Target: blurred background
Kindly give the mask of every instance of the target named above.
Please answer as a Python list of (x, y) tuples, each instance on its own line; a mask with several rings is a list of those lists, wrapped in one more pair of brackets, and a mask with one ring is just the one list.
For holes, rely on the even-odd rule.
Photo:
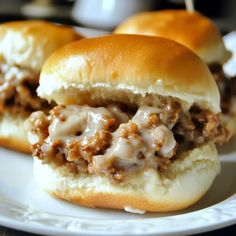
[[(129, 16), (137, 12), (150, 10), (168, 9), (166, 8), (178, 9), (185, 8), (184, 0), (31, 0), (33, 1), (25, 0), (0, 0), (0, 22), (35, 18), (42, 19), (46, 19), (54, 22), (71, 24), (72, 25), (84, 26), (111, 31), (116, 25)], [(196, 9), (212, 19), (218, 26), (223, 34), (224, 34), (236, 29), (236, 1), (232, 0), (194, 0), (195, 9)]]

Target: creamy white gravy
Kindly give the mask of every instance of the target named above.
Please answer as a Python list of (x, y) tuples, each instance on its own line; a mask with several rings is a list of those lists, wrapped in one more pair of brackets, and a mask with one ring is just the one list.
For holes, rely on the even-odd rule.
[[(173, 154), (176, 144), (172, 131), (163, 124), (159, 124), (154, 127), (149, 127), (148, 124), (150, 115), (159, 113), (160, 109), (152, 107), (141, 107), (137, 110), (136, 114), (132, 117), (128, 114), (120, 110), (118, 106), (111, 106), (107, 108), (103, 107), (95, 108), (87, 106), (80, 106), (72, 105), (64, 108), (60, 113), (63, 119), (55, 117), (51, 122), (49, 129), (49, 137), (50, 141), (61, 140), (66, 143), (70, 142), (73, 140), (79, 140), (83, 145), (87, 142), (89, 138), (95, 135), (97, 131), (108, 130), (108, 125), (109, 119), (115, 119), (118, 124), (118, 128), (112, 133), (112, 141), (110, 147), (106, 150), (104, 154), (95, 156), (93, 158), (94, 171), (105, 170), (112, 161), (115, 165), (124, 169), (134, 166), (138, 166), (142, 167), (149, 166), (156, 168), (158, 164), (156, 156), (161, 156), (171, 158)], [(128, 129), (129, 134), (125, 135)]]

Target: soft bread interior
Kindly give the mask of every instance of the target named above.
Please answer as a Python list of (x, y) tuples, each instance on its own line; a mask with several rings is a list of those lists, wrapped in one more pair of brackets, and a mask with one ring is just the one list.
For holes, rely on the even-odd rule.
[(0, 145), (14, 150), (23, 152), (28, 153), (30, 153), (30, 147), (26, 134), (24, 130), (24, 123), (25, 119), (29, 116), (26, 115), (18, 114), (13, 114), (6, 112), (4, 112), (0, 117)]
[[(78, 88), (68, 84), (53, 80), (48, 82), (50, 83), (54, 81), (53, 85), (49, 86), (48, 84), (48, 92), (52, 89), (54, 89), (57, 85), (57, 89), (53, 90), (53, 100), (57, 100), (57, 104), (68, 105), (77, 104), (82, 105), (86, 104), (92, 106), (104, 106), (113, 102), (120, 102), (132, 107), (133, 106), (156, 106), (160, 104), (160, 97), (167, 96), (171, 96), (175, 99), (180, 103), (182, 108), (187, 111), (193, 105), (195, 101), (195, 96), (187, 94), (185, 95), (182, 93), (180, 97), (178, 93), (171, 92), (171, 88), (168, 92), (163, 92), (163, 96), (159, 96), (150, 92), (151, 93), (146, 93), (142, 91), (134, 91), (124, 88), (117, 88), (113, 86), (100, 86), (92, 88), (90, 87)], [(209, 109), (209, 104), (206, 104), (205, 99), (203, 98), (198, 100), (198, 104), (202, 107)], [(185, 100), (181, 99), (185, 96)], [(52, 100), (48, 99), (51, 103)]]
[(163, 173), (157, 171), (153, 169), (147, 169), (136, 175), (131, 176), (121, 184), (112, 183), (105, 177), (81, 174), (76, 176), (71, 173), (65, 168), (52, 168), (49, 164), (44, 164), (36, 158), (34, 158), (34, 173), (36, 180), (44, 190), (57, 197), (66, 200), (82, 205), (92, 207), (99, 207), (121, 209), (129, 209), (154, 212), (165, 212), (179, 210), (187, 207), (195, 203), (204, 195), (211, 185), (214, 179), (220, 170), (220, 165), (216, 149), (214, 144), (207, 144), (181, 155), (172, 163), (167, 171)]

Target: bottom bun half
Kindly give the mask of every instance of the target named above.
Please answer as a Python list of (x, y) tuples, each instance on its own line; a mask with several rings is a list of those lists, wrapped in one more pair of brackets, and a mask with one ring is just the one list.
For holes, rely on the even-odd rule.
[(5, 112), (0, 117), (0, 146), (1, 146), (12, 149), (16, 151), (18, 151), (26, 153), (30, 153), (30, 144), (28, 143), (26, 134), (24, 130), (24, 122), (27, 117), (27, 115), (23, 115), (19, 114), (15, 115)]
[(36, 180), (43, 189), (58, 198), (72, 202), (83, 206), (122, 209), (128, 211), (137, 213), (152, 212), (168, 212), (183, 209), (197, 202), (208, 190), (217, 174), (220, 172), (220, 165), (216, 149), (214, 144), (208, 144), (194, 149), (194, 150), (184, 154), (171, 164), (168, 170), (164, 173), (160, 173), (153, 169), (148, 169), (137, 174), (128, 177), (126, 181), (122, 183), (112, 183), (105, 177), (84, 174), (78, 175), (74, 175), (65, 168), (54, 168), (48, 164), (44, 164), (36, 158), (34, 158), (34, 173)]

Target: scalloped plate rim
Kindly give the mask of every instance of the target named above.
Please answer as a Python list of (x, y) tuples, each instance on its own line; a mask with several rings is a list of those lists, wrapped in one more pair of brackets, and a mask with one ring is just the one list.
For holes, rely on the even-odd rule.
[[(51, 226), (45, 225), (41, 223), (37, 223), (33, 221), (22, 221), (15, 219), (10, 219), (0, 215), (0, 223), (7, 227), (15, 229), (21, 230), (32, 233), (36, 233), (40, 231), (40, 234), (47, 235), (78, 235), (78, 233), (82, 233), (82, 235), (113, 235), (121, 234), (132, 235), (144, 235), (142, 231), (134, 233), (123, 231), (115, 232), (112, 234), (110, 232), (104, 231), (99, 232), (84, 230), (80, 229), (79, 231), (75, 229), (73, 230), (69, 230), (65, 228), (56, 227), (52, 225)], [(198, 218), (200, 214), (206, 212), (206, 210), (211, 210), (220, 207), (225, 207), (225, 202), (230, 203), (233, 201), (236, 207), (236, 193), (234, 195), (223, 201), (207, 208), (203, 209), (197, 211), (179, 215), (174, 216), (170, 216), (162, 218), (155, 218), (132, 220), (124, 220), (127, 222), (135, 224), (139, 222), (139, 227), (140, 225), (152, 222), (158, 226), (158, 222), (162, 223), (162, 221), (166, 220), (175, 221), (176, 219), (180, 220), (182, 224), (186, 223), (181, 219), (184, 216), (193, 216), (195, 217), (187, 220), (194, 220), (194, 218)], [(228, 215), (229, 218), (224, 219), (219, 222), (215, 221), (210, 224), (203, 225), (197, 228), (191, 228), (191, 234), (206, 232), (210, 230), (213, 230), (232, 225), (232, 224), (236, 223), (236, 210), (233, 218)], [(153, 228), (153, 232), (147, 233), (146, 235), (181, 235), (186, 233), (190, 233), (189, 229), (181, 228), (178, 229), (174, 228), (172, 230), (160, 231), (156, 230), (156, 228)], [(87, 224), (93, 224), (103, 220), (92, 220), (80, 219), (75, 217), (42, 211), (42, 212), (37, 210), (34, 212), (38, 212), (50, 216), (59, 217), (63, 219), (66, 218), (70, 219), (74, 218), (82, 224), (87, 222)], [(111, 223), (124, 222), (121, 220), (106, 220), (106, 222)], [(20, 204), (19, 208), (23, 208), (26, 206)], [(16, 207), (18, 207), (18, 204), (13, 203)], [(31, 209), (33, 212), (35, 210)]]

